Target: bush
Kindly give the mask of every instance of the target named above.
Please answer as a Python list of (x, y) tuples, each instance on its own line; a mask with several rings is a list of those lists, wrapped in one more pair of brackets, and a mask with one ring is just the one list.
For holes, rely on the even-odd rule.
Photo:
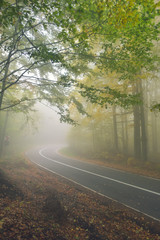
[(160, 171), (160, 163), (150, 162), (152, 161), (148, 161), (145, 163), (145, 167), (149, 170), (151, 170)]
[(130, 156), (127, 160), (127, 165), (130, 166), (137, 166), (138, 164), (137, 160), (135, 158), (131, 157)]
[(109, 155), (108, 152), (102, 152), (100, 155), (101, 158), (107, 160), (109, 159)]
[(125, 156), (122, 154), (117, 154), (115, 158), (116, 161), (119, 162), (124, 162), (125, 160)]

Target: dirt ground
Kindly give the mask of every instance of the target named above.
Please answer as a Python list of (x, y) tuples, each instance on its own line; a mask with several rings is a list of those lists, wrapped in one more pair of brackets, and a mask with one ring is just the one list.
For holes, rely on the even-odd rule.
[(25, 160), (16, 164), (10, 162), (6, 163), (0, 163), (0, 240), (26, 240), (30, 239), (63, 240), (129, 240), (160, 240), (160, 222), (155, 221), (116, 202), (97, 194), (58, 176), (44, 170)]

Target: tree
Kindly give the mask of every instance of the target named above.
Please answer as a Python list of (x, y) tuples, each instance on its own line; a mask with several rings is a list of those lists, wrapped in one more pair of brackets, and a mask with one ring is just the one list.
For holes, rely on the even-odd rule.
[[(71, 1), (60, 1), (59, 3), (52, 1), (43, 1), (43, 3), (39, 3), (39, 1), (20, 1), (2, 1), (0, 18), (1, 24), (1, 40), (0, 42), (2, 59), (0, 63), (1, 68), (0, 75), (0, 84), (1, 88), (0, 95), (0, 109), (3, 110), (12, 106), (12, 104), (6, 105), (4, 103), (4, 99), (7, 92), (14, 85), (20, 85), (23, 90), (29, 89), (27, 90), (39, 92), (40, 96), (42, 95), (42, 88), (47, 90), (48, 85), (54, 85), (54, 89), (58, 91), (59, 85), (68, 85), (71, 83), (67, 79), (63, 82), (64, 79), (62, 75), (62, 81), (57, 82), (57, 75), (60, 75), (60, 72), (64, 72), (64, 78), (67, 70), (70, 67), (68, 62), (74, 48), (78, 48), (77, 53), (80, 51), (84, 52), (87, 47), (87, 44), (75, 44), (80, 38), (83, 43), (83, 37), (78, 32), (73, 22), (70, 17), (72, 13), (71, 6)], [(39, 87), (35, 91), (35, 85)], [(54, 72), (54, 76), (49, 74)], [(17, 104), (21, 102), (17, 100)], [(53, 94), (53, 88), (51, 90)]]
[[(29, 81), (30, 84), (36, 83), (50, 84), (50, 79), (41, 77), (40, 74), (44, 73), (44, 66), (48, 66), (52, 63), (50, 71), (55, 72), (59, 75), (63, 75), (59, 72), (65, 72), (65, 84), (63, 81), (58, 82), (63, 86), (74, 83), (67, 75), (80, 74), (82, 66), (78, 61), (96, 62), (102, 64), (107, 68), (114, 69), (122, 74), (121, 79), (132, 74), (136, 70), (143, 67), (147, 67), (153, 59), (151, 56), (152, 41), (157, 38), (158, 30), (158, 24), (152, 24), (152, 20), (157, 16), (157, 6), (152, 0), (142, 1), (114, 1), (110, 2), (106, 1), (96, 1), (91, 0), (85, 1), (69, 1), (43, 1), (40, 5), (39, 1), (22, 1), (18, 0), (16, 1), (2, 1), (1, 12), (1, 17), (0, 15), (2, 33), (0, 46), (2, 47), (3, 59), (0, 64), (2, 68), (1, 72), (2, 76), (1, 79), (2, 87), (0, 99), (0, 109), (3, 100), (4, 92), (14, 84), (21, 82), (24, 84)], [(100, 45), (103, 51), (91, 52), (93, 38), (100, 41)], [(16, 64), (17, 70), (12, 69)], [(30, 71), (35, 75), (31, 77)], [(55, 77), (52, 83), (56, 81)], [(138, 64), (134, 65), (137, 60)]]
[[(155, 70), (159, 61), (159, 57), (158, 53), (154, 51), (155, 42), (159, 41), (159, 18), (157, 18), (159, 11), (159, 4), (149, 0), (145, 1), (114, 1), (110, 2), (102, 1), (98, 1), (97, 5), (101, 6), (101, 11), (99, 23), (101, 23), (99, 29), (97, 29), (96, 36), (97, 36), (96, 41), (98, 42), (99, 46), (98, 50), (95, 52), (93, 47), (94, 54), (96, 57), (96, 63), (99, 68), (103, 69), (107, 72), (117, 72), (119, 76), (118, 79), (119, 82), (129, 80), (133, 83), (137, 81), (136, 76), (140, 72), (146, 71)], [(93, 89), (94, 84), (92, 84), (92, 89), (86, 88), (86, 97), (87, 96), (102, 104), (102, 101), (99, 101), (97, 95), (99, 95), (100, 89)], [(124, 95), (120, 95), (120, 92), (113, 91), (115, 98), (119, 96), (119, 99), (126, 99), (125, 104), (130, 100)], [(106, 96), (105, 101), (103, 98), (103, 103), (107, 102), (108, 98)], [(94, 39), (93, 41), (94, 45), (95, 43)], [(87, 92), (91, 93), (87, 95)]]
[[(0, 110), (13, 106), (12, 101), (9, 105), (4, 105), (7, 91), (14, 85), (20, 85), (23, 90), (34, 91), (36, 96), (40, 99), (45, 98), (51, 104), (55, 103), (60, 110), (61, 119), (72, 122), (67, 107), (68, 101), (73, 101), (73, 98), (69, 100), (69, 92), (72, 87), (79, 86), (81, 91), (82, 96), (86, 97), (93, 102), (103, 105), (112, 102), (125, 106), (138, 101), (134, 96), (122, 93), (106, 86), (101, 89), (94, 87), (94, 83), (89, 86), (77, 82), (77, 76), (84, 76), (86, 71), (91, 71), (94, 64), (108, 71), (116, 71), (119, 75), (119, 81), (126, 79), (135, 80), (134, 76), (139, 70), (153, 68), (157, 57), (152, 55), (153, 41), (156, 40), (159, 33), (159, 23), (155, 21), (159, 11), (158, 6), (153, 0), (141, 1), (129, 0), (131, 1), (109, 1), (77, 0), (46, 1), (40, 2), (35, 0), (29, 1), (28, 0), (22, 1), (18, 0), (8, 1), (5, 0), (1, 2), (1, 13), (0, 18), (1, 26), (1, 40), (0, 42), (2, 59), (0, 63), (1, 68), (0, 75), (0, 83), (1, 87), (0, 96)], [(98, 41), (99, 46), (95, 51), (94, 46)], [(17, 103), (25, 102), (18, 99)]]

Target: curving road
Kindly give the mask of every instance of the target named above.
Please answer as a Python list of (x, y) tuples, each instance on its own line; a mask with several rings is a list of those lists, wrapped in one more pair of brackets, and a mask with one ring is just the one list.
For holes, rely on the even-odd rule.
[(155, 219), (160, 221), (160, 180), (129, 173), (114, 169), (93, 164), (87, 163), (81, 161), (68, 158), (62, 156), (57, 153), (58, 147), (56, 146), (47, 146), (47, 147), (35, 149), (30, 151), (26, 153), (27, 156), (31, 161), (47, 170), (62, 176), (82, 185), (119, 202), (143, 213)]

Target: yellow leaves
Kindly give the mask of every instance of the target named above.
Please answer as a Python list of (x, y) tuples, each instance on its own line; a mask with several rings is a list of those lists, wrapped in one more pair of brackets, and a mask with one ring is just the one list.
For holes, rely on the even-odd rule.
[(148, 73), (143, 73), (139, 75), (136, 75), (137, 78), (143, 79), (147, 79), (149, 77), (147, 76), (151, 74)]
[(8, 3), (13, 4), (17, 2), (14, 0), (7, 0)]
[(95, 221), (95, 217), (92, 217), (89, 222), (91, 223), (89, 224), (93, 224)]
[(4, 228), (3, 227), (4, 219), (1, 219), (0, 222), (0, 229)]
[(156, 3), (155, 6), (156, 7), (158, 7), (159, 9), (160, 5), (160, 1)]
[[(95, 239), (108, 239), (112, 240), (119, 239), (125, 239), (158, 240), (159, 238), (158, 234), (153, 234), (153, 224), (147, 221), (144, 217), (140, 217), (140, 212), (139, 214), (119, 205), (115, 202), (100, 197), (89, 191), (82, 191), (82, 189), (64, 181), (37, 168), (33, 168), (32, 164), (27, 166), (29, 167), (22, 173), (19, 168), (9, 168), (9, 176), (14, 177), (16, 181), (25, 193), (23, 201), (19, 201), (19, 197), (12, 205), (12, 212), (6, 214), (6, 212), (0, 213), (2, 219), (0, 221), (0, 239), (14, 239), (18, 240), (25, 239), (33, 239), (37, 240), (42, 239), (54, 239), (67, 239), (82, 240), (94, 238)], [(69, 214), (67, 220), (59, 224), (55, 222), (53, 218), (47, 217), (47, 215), (42, 214), (42, 208), (44, 201), (44, 197), (47, 192), (53, 190), (58, 196), (62, 196), (62, 204), (68, 208)], [(35, 183), (39, 185), (39, 184), (44, 186), (44, 192), (39, 192), (35, 191)], [(24, 213), (24, 209), (28, 213), (27, 217)], [(2, 198), (0, 202), (1, 210), (2, 208)], [(32, 198), (34, 193), (38, 197)], [(23, 209), (19, 208), (22, 204)], [(29, 198), (31, 202), (27, 202)], [(8, 206), (11, 206), (10, 201)], [(5, 207), (6, 205), (6, 198), (5, 200)], [(8, 217), (2, 217), (8, 215)]]
[(100, 1), (97, 3), (97, 7), (99, 11), (103, 11), (104, 9), (104, 5), (105, 7), (104, 2)]
[(8, 205), (5, 209), (5, 211), (10, 211), (11, 209)]
[(103, 0), (99, 0), (98, 2), (97, 0), (97, 12), (99, 16), (100, 17), (101, 17), (104, 10), (105, 10), (106, 4)]
[(115, 27), (120, 28), (124, 27), (128, 24), (132, 24), (133, 26), (137, 24), (138, 23), (141, 16), (138, 10), (138, 5), (136, 0), (124, 1), (118, 0), (120, 1), (118, 1), (112, 5), (112, 7), (110, 11), (110, 16), (109, 23), (115, 25)]
[[(118, 82), (117, 80), (120, 76), (115, 72), (107, 72), (107, 73), (103, 70), (97, 68), (99, 67), (95, 67), (90, 75), (85, 77), (85, 78), (79, 80), (79, 84), (83, 84), (89, 88), (92, 87), (100, 90), (96, 93), (97, 100), (99, 96), (103, 99), (107, 99), (108, 98), (111, 102), (114, 98), (114, 96), (111, 91), (107, 90), (108, 89), (112, 89), (116, 91), (120, 91), (125, 93), (128, 89), (128, 84), (124, 86), (124, 82), (123, 84)], [(90, 117), (84, 115), (84, 116), (81, 115), (76, 108), (76, 105), (72, 102), (70, 105), (70, 110), (71, 116), (74, 120), (78, 121), (78, 123), (83, 125), (83, 127), (89, 126), (89, 124), (92, 120), (95, 123), (102, 121), (106, 118), (106, 114), (108, 118), (111, 110), (108, 102), (107, 108), (108, 106), (108, 111), (106, 111), (106, 106), (104, 105), (98, 105), (94, 102), (92, 103), (88, 101), (80, 95), (79, 90), (78, 88), (70, 95), (76, 98), (76, 100), (81, 102), (85, 110), (88, 114)]]

